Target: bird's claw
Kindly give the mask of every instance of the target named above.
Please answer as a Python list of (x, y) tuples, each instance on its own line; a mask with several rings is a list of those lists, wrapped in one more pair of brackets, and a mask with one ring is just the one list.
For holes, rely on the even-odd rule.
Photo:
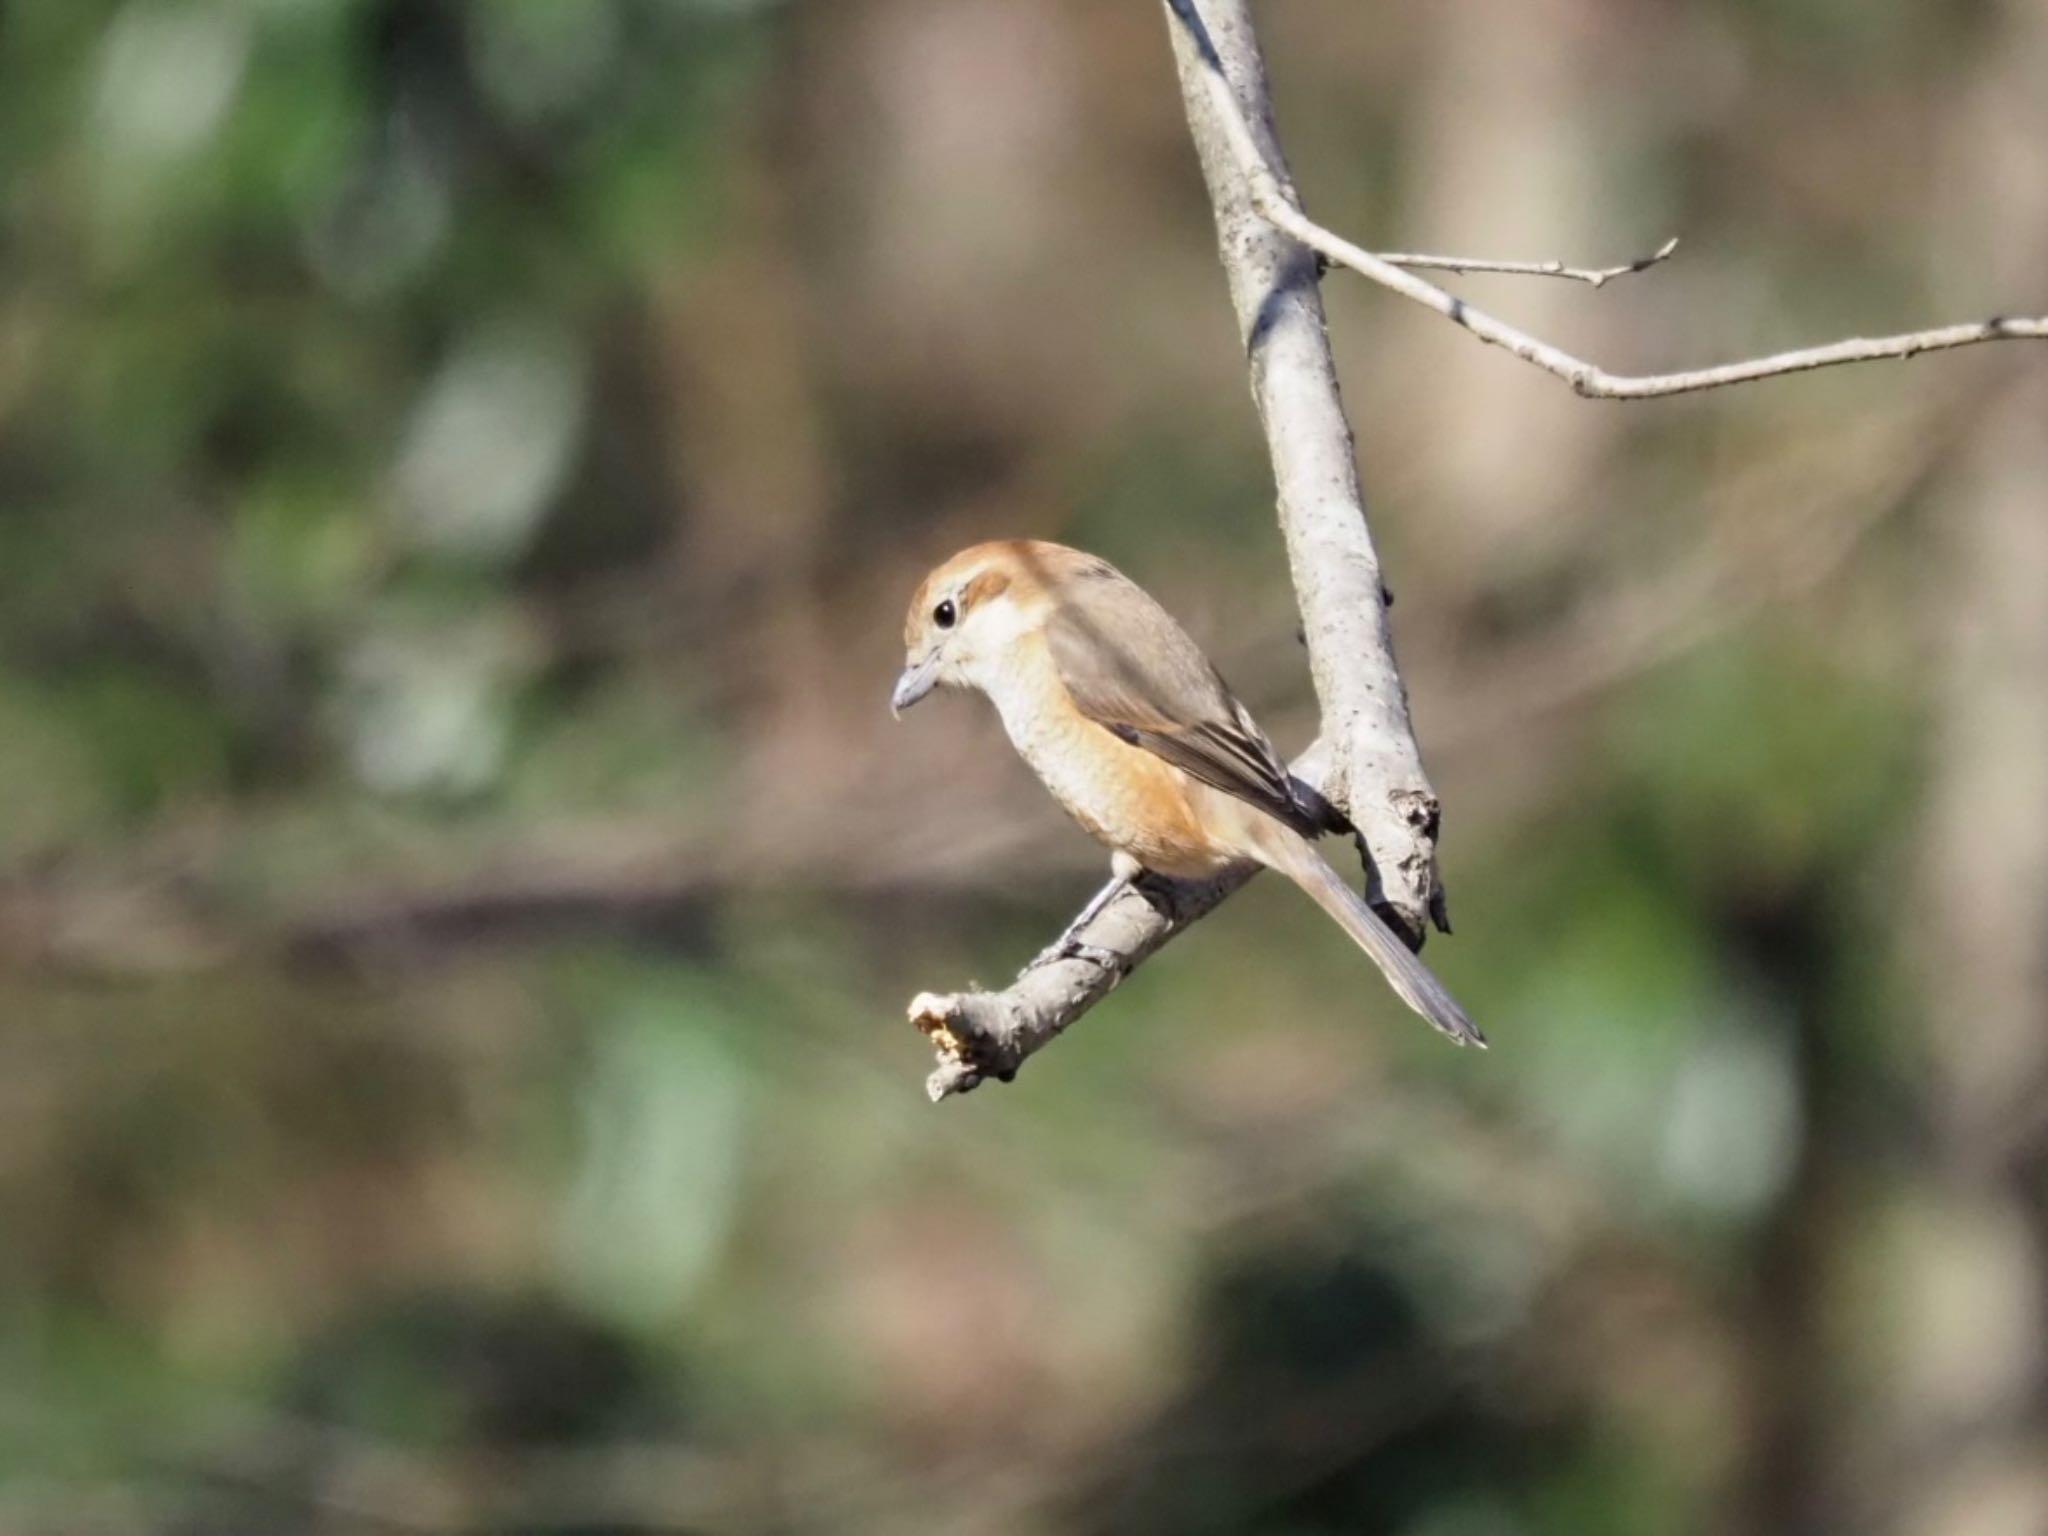
[(1106, 971), (1116, 971), (1124, 965), (1124, 957), (1109, 949), (1070, 938), (1062, 938), (1042, 950), (1025, 968), (1027, 972), (1070, 959), (1084, 960)]

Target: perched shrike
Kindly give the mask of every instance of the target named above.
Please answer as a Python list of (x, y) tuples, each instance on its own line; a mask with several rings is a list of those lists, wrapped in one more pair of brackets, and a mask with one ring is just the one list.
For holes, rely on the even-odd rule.
[(1315, 850), (1313, 838), (1343, 823), (1325, 802), (1292, 779), (1270, 741), (1186, 632), (1154, 599), (1101, 558), (1046, 541), (977, 544), (937, 567), (916, 590), (905, 621), (906, 665), (895, 687), (891, 707), (899, 713), (941, 686), (979, 690), (991, 700), (1017, 750), (1075, 821), (1112, 850), (1112, 869), (1126, 882), (1145, 871), (1197, 879), (1249, 861), (1282, 873), (1306, 891), (1373, 960), (1407, 1005), (1460, 1044), (1486, 1045), (1481, 1032), (1440, 981)]

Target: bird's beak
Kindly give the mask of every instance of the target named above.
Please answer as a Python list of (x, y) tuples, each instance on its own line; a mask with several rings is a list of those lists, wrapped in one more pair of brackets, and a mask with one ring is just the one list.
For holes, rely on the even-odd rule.
[(906, 667), (897, 681), (891, 699), (892, 716), (899, 717), (903, 711), (916, 703), (933, 690), (938, 680), (938, 658), (935, 653)]

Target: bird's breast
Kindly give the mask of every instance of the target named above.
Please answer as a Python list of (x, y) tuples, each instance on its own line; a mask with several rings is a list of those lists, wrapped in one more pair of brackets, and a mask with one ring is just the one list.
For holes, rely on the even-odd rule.
[(990, 691), (1014, 746), (1060, 804), (1095, 838), (1163, 874), (1193, 877), (1214, 873), (1234, 861), (1237, 855), (1219, 846), (1205, 826), (1200, 807), (1210, 792), (1156, 755), (1126, 742), (1078, 710), (1064, 686), (1054, 678), (1014, 679), (1015, 686)]

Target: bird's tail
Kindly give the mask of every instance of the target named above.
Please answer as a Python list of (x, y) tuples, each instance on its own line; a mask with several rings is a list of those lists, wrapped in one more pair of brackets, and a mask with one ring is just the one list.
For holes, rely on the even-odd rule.
[(1459, 1044), (1487, 1048), (1485, 1036), (1431, 970), (1409, 949), (1351, 886), (1305, 841), (1289, 837), (1290, 848), (1276, 849), (1271, 863), (1301, 886), (1373, 960), (1395, 991), (1416, 1012)]

